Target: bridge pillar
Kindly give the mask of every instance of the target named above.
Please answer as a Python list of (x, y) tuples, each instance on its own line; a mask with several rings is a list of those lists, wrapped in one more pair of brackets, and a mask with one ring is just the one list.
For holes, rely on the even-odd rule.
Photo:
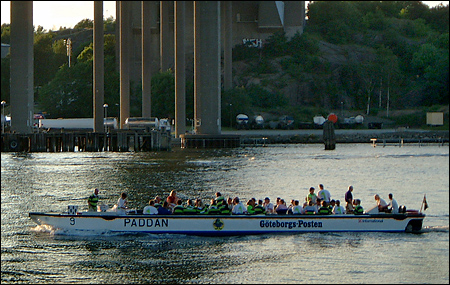
[(160, 1), (160, 67), (162, 72), (166, 71), (170, 68), (169, 62), (170, 64), (170, 46), (169, 48), (170, 43), (169, 16), (169, 9), (170, 1)]
[(208, 134), (215, 135), (221, 133), (220, 96), (221, 98), (220, 53), (220, 1), (194, 1), (194, 109), (195, 129), (197, 134)]
[(131, 31), (131, 23), (130, 19), (131, 7), (131, 1), (120, 1), (120, 128), (123, 128), (126, 118), (128, 118), (130, 113), (130, 53)]
[(94, 105), (93, 109), (94, 127), (94, 132), (105, 132), (104, 123), (104, 111), (105, 111), (103, 106), (104, 102), (104, 49), (103, 16), (103, 1), (94, 1), (94, 18), (93, 41), (93, 97)]
[(34, 112), (34, 58), (33, 45), (34, 39), (33, 30), (33, 1), (11, 1), (11, 15), (10, 19), (11, 23), (11, 37), (10, 41), (11, 45), (10, 89), (11, 121), (11, 131), (21, 133), (31, 133), (33, 124)]
[(152, 63), (151, 59), (151, 34), (152, 12), (151, 14), (152, 3), (149, 1), (141, 1), (141, 10), (142, 48), (142, 117), (151, 117), (151, 67)]
[(185, 1), (175, 1), (175, 71), (175, 137), (178, 138), (181, 134), (185, 134), (186, 130), (186, 95), (185, 86), (186, 82), (185, 67)]
[(223, 28), (224, 34), (224, 90), (228, 90), (232, 88), (232, 49), (233, 45), (232, 38), (232, 1), (221, 1), (223, 5), (224, 21), (224, 30)]

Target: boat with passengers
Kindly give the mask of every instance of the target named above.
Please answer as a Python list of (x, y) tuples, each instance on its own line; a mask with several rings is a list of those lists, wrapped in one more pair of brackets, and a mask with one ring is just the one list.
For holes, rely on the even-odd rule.
[(77, 206), (68, 206), (68, 211), (61, 213), (51, 212), (47, 213), (37, 212), (30, 212), (29, 217), (37, 224), (51, 227), (52, 229), (70, 233), (74, 231), (87, 231), (101, 234), (110, 233), (138, 233), (161, 234), (179, 234), (209, 236), (225, 236), (282, 233), (327, 232), (411, 232), (416, 233), (421, 231), (425, 214), (417, 210), (405, 210), (395, 214), (379, 212), (376, 207), (362, 214), (334, 214), (328, 215), (312, 214), (290, 214), (226, 215), (189, 214), (177, 215), (152, 215), (144, 214), (139, 210), (129, 210), (121, 214), (114, 211), (100, 210), (96, 212), (78, 211)]

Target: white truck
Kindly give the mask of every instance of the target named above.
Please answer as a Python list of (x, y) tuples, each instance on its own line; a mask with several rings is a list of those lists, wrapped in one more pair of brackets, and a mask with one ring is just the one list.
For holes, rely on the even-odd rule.
[[(94, 118), (59, 118), (57, 119), (39, 119), (39, 126), (38, 124), (39, 129), (47, 129), (45, 130), (54, 129), (77, 130), (81, 130), (92, 131), (94, 128)], [(118, 123), (116, 118), (110, 117), (112, 118), (104, 118), (104, 126), (110, 129), (118, 129)]]

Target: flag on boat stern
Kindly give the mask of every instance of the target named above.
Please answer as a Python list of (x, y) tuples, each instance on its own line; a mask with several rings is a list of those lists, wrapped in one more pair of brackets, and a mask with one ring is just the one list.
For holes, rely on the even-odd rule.
[(424, 197), (423, 202), (424, 206), (424, 210), (425, 210), (429, 207), (427, 203), (426, 196), (425, 194)]

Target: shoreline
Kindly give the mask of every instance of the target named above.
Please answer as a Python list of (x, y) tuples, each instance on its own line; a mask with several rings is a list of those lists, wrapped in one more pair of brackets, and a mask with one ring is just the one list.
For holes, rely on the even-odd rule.
[[(397, 129), (356, 129), (358, 130), (341, 129), (335, 130), (336, 143), (375, 143), (387, 143), (391, 144), (408, 143), (437, 143), (442, 144), (449, 143), (449, 130), (426, 130), (399, 128)], [(222, 135), (237, 135), (241, 136), (241, 143), (245, 145), (252, 144), (303, 143), (307, 144), (312, 143), (324, 143), (323, 138), (323, 129), (305, 130), (298, 130), (248, 130), (222, 131)]]

